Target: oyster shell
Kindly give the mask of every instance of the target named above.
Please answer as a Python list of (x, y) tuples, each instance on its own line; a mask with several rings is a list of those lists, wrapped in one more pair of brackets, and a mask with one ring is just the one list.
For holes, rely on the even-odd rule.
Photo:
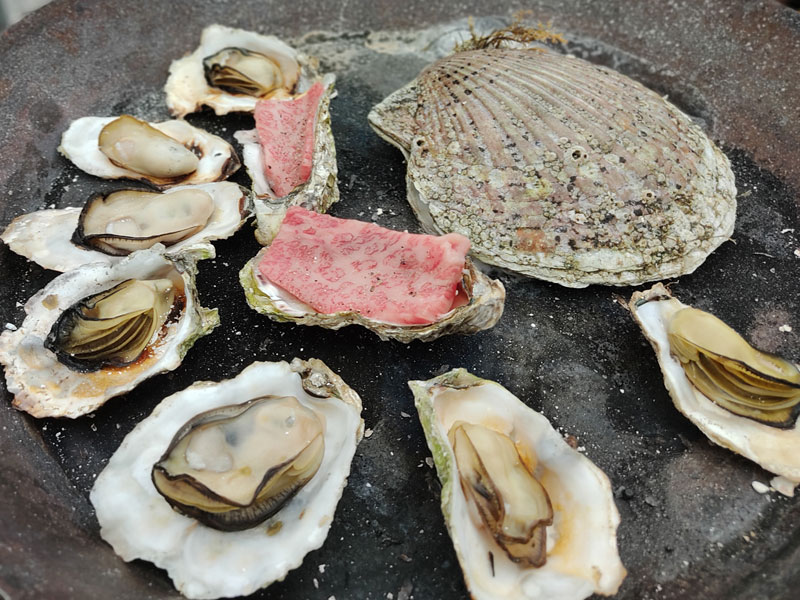
[[(195, 258), (188, 255), (174, 262), (166, 259), (156, 249), (137, 252), (114, 265), (89, 264), (58, 276), (25, 304), (26, 317), (19, 329), (0, 334), (0, 361), (5, 367), (7, 389), (14, 395), (13, 406), (36, 417), (77, 417), (93, 411), (110, 398), (128, 392), (146, 378), (178, 367), (184, 356), (196, 339), (210, 332), (219, 322), (216, 309), (208, 310), (199, 305), (194, 284)], [(62, 314), (81, 301), (106, 291), (129, 279), (150, 281), (167, 279), (174, 289), (175, 299), (165, 324), (159, 328), (139, 358), (124, 366), (107, 366), (93, 372), (82, 372), (61, 362), (54, 353), (45, 348), (45, 341)]]
[(441, 336), (456, 333), (468, 334), (492, 327), (502, 315), (505, 298), (505, 289), (500, 281), (491, 279), (485, 275), (467, 258), (459, 294), (463, 293), (467, 303), (456, 306), (433, 323), (420, 325), (399, 325), (375, 320), (353, 311), (326, 314), (317, 312), (285, 290), (263, 279), (257, 271), (257, 266), (268, 248), (264, 248), (244, 266), (240, 273), (240, 280), (249, 306), (258, 312), (280, 322), (293, 322), (299, 325), (314, 325), (336, 330), (347, 325), (356, 324), (366, 327), (378, 335), (383, 341), (391, 339), (406, 343), (416, 340), (432, 341)]
[(324, 213), (340, 198), (337, 180), (338, 171), (335, 146), (332, 132), (329, 106), (334, 94), (334, 76), (329, 74), (321, 80), (325, 90), (319, 105), (315, 120), (311, 172), (306, 182), (284, 196), (277, 196), (271, 189), (264, 173), (264, 159), (257, 129), (237, 131), (234, 136), (238, 142), (242, 144), (242, 160), (253, 183), (255, 213), (257, 221), (256, 238), (263, 245), (267, 245), (274, 238), (287, 211), (290, 206), (301, 206), (309, 210)]
[[(129, 179), (142, 181), (160, 189), (180, 185), (209, 183), (226, 179), (240, 167), (239, 160), (231, 145), (221, 138), (197, 128), (182, 120), (175, 120), (158, 123), (145, 123), (126, 114), (119, 117), (84, 117), (73, 121), (63, 135), (58, 150), (79, 168), (92, 175), (106, 179)], [(170, 165), (177, 153), (176, 165), (164, 168), (164, 164)], [(160, 149), (160, 154), (155, 157), (153, 147)], [(185, 159), (187, 153), (198, 160)]]
[[(385, 229), (373, 224), (321, 215), (293, 206), (286, 218), (287, 229), (268, 247), (261, 250), (238, 274), (251, 308), (277, 321), (291, 321), (300, 325), (316, 325), (334, 330), (352, 324), (363, 325), (384, 340), (392, 339), (407, 343), (415, 339), (429, 341), (450, 333), (473, 333), (493, 326), (503, 313), (505, 289), (499, 281), (490, 279), (476, 268), (468, 258), (461, 263), (469, 244), (463, 237), (454, 235), (433, 249), (427, 236), (415, 236)], [(263, 257), (274, 248), (277, 261), (300, 259), (292, 267), (297, 271), (285, 271), (283, 263), (277, 269), (290, 275), (288, 281), (293, 283), (321, 259), (321, 265), (328, 269), (318, 276), (323, 282), (312, 289), (317, 296), (314, 308), (271, 280), (265, 271), (259, 268)], [(347, 300), (326, 302), (326, 298), (344, 298), (348, 291), (358, 299), (358, 305)], [(379, 305), (395, 309), (384, 312), (372, 311)], [(412, 307), (407, 300), (410, 295), (417, 298)], [(428, 288), (436, 292), (435, 296), (424, 295)], [(389, 322), (385, 315), (396, 318), (396, 323)], [(301, 262), (313, 254), (313, 262)], [(428, 270), (435, 275), (435, 282), (428, 276)], [(301, 285), (295, 292), (307, 290)]]
[[(714, 442), (755, 462), (765, 469), (797, 484), (800, 480), (800, 431), (797, 420), (798, 404), (800, 397), (800, 366), (775, 356), (759, 352), (729, 328), (707, 313), (688, 307), (672, 296), (661, 283), (646, 291), (634, 293), (629, 304), (632, 316), (654, 348), (664, 379), (665, 385), (677, 409)], [(721, 362), (698, 387), (693, 365), (685, 357), (684, 349), (671, 343), (669, 338), (683, 332), (680, 322), (687, 316), (692, 317), (690, 342), (705, 347), (698, 352), (702, 355), (712, 353), (722, 357)], [(742, 399), (742, 392), (730, 389), (743, 380), (749, 391)], [(752, 392), (752, 386), (766, 386), (762, 392)], [(696, 321), (693, 311), (701, 312), (704, 317)], [(718, 397), (713, 390), (721, 384), (723, 388)], [(685, 369), (679, 356), (689, 365), (689, 372)], [(773, 396), (776, 392), (784, 394), (783, 398)], [(686, 344), (686, 338), (681, 338), (681, 345)], [(708, 327), (714, 327), (709, 336)]]
[[(488, 600), (504, 598), (581, 600), (595, 593), (605, 595), (615, 594), (626, 574), (618, 556), (616, 534), (619, 518), (608, 477), (587, 458), (569, 447), (544, 416), (529, 408), (497, 383), (479, 378), (462, 369), (455, 369), (428, 381), (409, 381), (415, 403), (442, 485), (442, 511), (471, 596), (476, 600)], [(526, 566), (526, 560), (514, 559), (492, 534), (492, 524), (480, 515), (482, 511), (463, 491), (469, 486), (456, 458), (449, 433), (465, 423), (492, 432), (513, 442), (518, 458), (545, 489), (553, 510), (552, 523), (546, 530), (546, 560), (542, 567)], [(507, 497), (501, 502), (490, 491), (495, 487), (483, 481), (480, 492), (487, 502), (499, 501), (499, 512), (514, 511), (514, 501)]]
[(192, 53), (171, 63), (165, 88), (166, 102), (171, 114), (179, 118), (209, 105), (218, 116), (231, 112), (253, 112), (258, 99), (266, 97), (284, 97), (307, 90), (310, 81), (317, 77), (316, 61), (298, 52), (276, 37), (214, 24), (203, 29), (199, 47)]
[[(113, 264), (121, 260), (122, 256), (106, 253), (99, 249), (79, 245), (74, 241), (80, 222), (81, 216), (86, 210), (86, 206), (57, 209), (47, 209), (19, 216), (10, 223), (0, 237), (13, 251), (35, 262), (44, 268), (64, 272), (88, 263), (97, 262)], [(241, 187), (232, 182), (218, 182), (193, 186), (178, 186), (165, 191), (164, 195), (189, 191), (199, 191), (211, 197), (214, 208), (204, 227), (199, 231), (163, 248), (165, 255), (176, 255), (191, 248), (192, 253), (212, 257), (216, 254), (210, 241), (230, 237), (251, 214), (250, 198)], [(151, 236), (149, 240), (142, 240), (141, 245), (145, 247), (164, 242)], [(95, 194), (88, 202), (96, 201), (111, 195)], [(127, 213), (117, 215), (117, 219), (127, 219)], [(135, 248), (141, 244), (137, 240)]]
[(546, 50), (489, 48), (457, 52), (430, 65), (412, 82), (389, 96), (369, 112), (369, 123), (379, 135), (402, 150), (408, 162), (407, 180), (408, 200), (426, 231), (433, 233), (456, 232), (471, 238), (473, 256), (485, 262), (574, 288), (594, 284), (631, 285), (693, 272), (733, 231), (736, 210), (734, 178), (726, 157), (685, 114), (644, 86), (612, 70)]
[[(167, 570), (177, 589), (188, 598), (213, 598), (246, 595), (284, 578), (288, 571), (299, 566), (306, 554), (322, 545), (330, 527), (338, 501), (346, 484), (356, 446), (364, 434), (359, 396), (320, 361), (295, 359), (290, 363), (253, 363), (234, 378), (219, 383), (199, 382), (167, 398), (127, 436), (96, 481), (89, 497), (99, 517), (101, 535), (125, 561), (145, 559)], [(317, 413), (325, 428), (324, 456), (316, 475), (274, 515), (259, 525), (240, 531), (226, 532), (212, 529), (173, 510), (152, 484), (151, 471), (184, 424), (199, 413), (266, 395), (295, 397), (303, 406)]]

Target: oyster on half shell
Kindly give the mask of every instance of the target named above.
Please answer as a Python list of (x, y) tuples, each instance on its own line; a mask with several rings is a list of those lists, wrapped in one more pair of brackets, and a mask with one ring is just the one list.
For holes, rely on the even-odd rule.
[[(212, 257), (216, 254), (210, 241), (227, 238), (236, 232), (251, 213), (251, 201), (245, 190), (233, 182), (218, 182), (191, 186), (176, 186), (160, 194), (139, 190), (119, 190), (104, 194), (93, 194), (85, 206), (43, 210), (19, 216), (10, 223), (0, 237), (15, 252), (48, 269), (64, 272), (92, 262), (115, 263), (131, 251), (148, 248), (160, 243), (166, 255), (176, 255), (191, 248), (192, 253)], [(194, 200), (205, 206), (194, 220)], [(95, 216), (94, 223), (85, 226), (87, 214)], [(170, 201), (175, 194), (181, 201), (176, 204)], [(92, 204), (101, 211), (94, 212)]]
[(714, 442), (755, 462), (765, 469), (797, 484), (800, 480), (800, 426), (797, 419), (800, 408), (800, 365), (779, 357), (756, 350), (728, 326), (714, 316), (684, 304), (672, 296), (662, 284), (656, 284), (652, 289), (633, 294), (629, 304), (631, 314), (654, 349), (664, 377), (664, 383), (677, 409)]
[(253, 112), (259, 98), (286, 97), (306, 90), (318, 75), (316, 60), (297, 51), (276, 37), (215, 24), (203, 29), (199, 47), (190, 54), (172, 62), (165, 87), (166, 101), (171, 114), (179, 118), (209, 105), (218, 116), (231, 112)]
[[(322, 546), (332, 522), (336, 506), (346, 484), (355, 450), (364, 432), (360, 397), (319, 360), (293, 360), (291, 364), (254, 362), (234, 378), (220, 382), (199, 382), (163, 400), (125, 439), (96, 480), (89, 497), (96, 510), (102, 536), (124, 560), (145, 559), (166, 570), (177, 588), (187, 598), (239, 597), (283, 579), (290, 570), (299, 566), (307, 553)], [(191, 421), (210, 412), (240, 412), (236, 405), (267, 396), (292, 399), (282, 410), (295, 411), (296, 417), (283, 412), (284, 420), (272, 422), (269, 426), (288, 431), (298, 424), (301, 412), (322, 429), (324, 451), (315, 474), (266, 521), (238, 531), (223, 531), (206, 526), (174, 510), (154, 485), (151, 475), (154, 465), (162, 465), (164, 456)], [(237, 435), (220, 436), (221, 431), (210, 430), (206, 440), (193, 440), (189, 461), (208, 464), (203, 480), (219, 490), (224, 463), (243, 465), (249, 450), (266, 440), (267, 449), (280, 446), (264, 436), (246, 437), (247, 422), (233, 426)], [(243, 490), (231, 489), (222, 493), (235, 495)], [(270, 457), (254, 457), (262, 464)], [(211, 451), (219, 446), (226, 449), (220, 453)], [(269, 410), (259, 416), (268, 417)]]
[[(195, 286), (196, 258), (189, 254), (171, 261), (163, 257), (157, 248), (137, 252), (115, 264), (88, 264), (58, 276), (25, 304), (26, 318), (18, 329), (0, 334), (0, 361), (5, 367), (7, 389), (14, 395), (13, 406), (36, 417), (78, 417), (93, 411), (111, 398), (128, 392), (148, 377), (177, 368), (195, 340), (211, 331), (220, 322), (216, 310), (200, 307)], [(143, 283), (132, 292), (128, 288), (131, 281)], [(167, 305), (160, 300), (165, 294), (170, 297)], [(131, 354), (133, 347), (143, 348)]]
[[(608, 477), (587, 458), (567, 445), (544, 416), (530, 408), (497, 383), (479, 378), (462, 369), (456, 369), (429, 380), (408, 382), (442, 486), (442, 511), (472, 599), (478, 600), (541, 599), (581, 600), (593, 594), (615, 595), (626, 574), (617, 551), (616, 534), (619, 518)], [(464, 451), (465, 439), (475, 449)]]
[(119, 117), (82, 117), (72, 122), (62, 136), (59, 152), (74, 163), (80, 169), (92, 175), (106, 179), (130, 179), (145, 182), (159, 189), (164, 189), (177, 185), (200, 184), (225, 180), (240, 167), (239, 159), (232, 146), (221, 138), (193, 126), (182, 120), (174, 120), (157, 123), (147, 123), (126, 114)]
[(693, 272), (733, 231), (736, 207), (734, 178), (727, 158), (685, 114), (649, 89), (615, 71), (575, 58), (539, 49), (487, 48), (459, 51), (428, 66), (415, 80), (387, 97), (369, 113), (369, 123), (379, 135), (402, 150), (407, 160), (407, 198), (424, 228), (431, 233), (460, 232), (472, 241), (472, 255), (484, 262), (571, 287), (593, 284), (631, 285)]

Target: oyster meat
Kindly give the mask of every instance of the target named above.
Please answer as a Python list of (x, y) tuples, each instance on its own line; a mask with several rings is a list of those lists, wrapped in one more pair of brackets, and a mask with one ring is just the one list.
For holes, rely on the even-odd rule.
[(409, 382), (422, 426), (442, 484), (442, 511), (471, 596), (476, 600), (497, 600), (506, 598), (580, 600), (594, 594), (615, 595), (626, 574), (617, 551), (616, 534), (619, 518), (608, 477), (586, 457), (569, 447), (544, 416), (531, 409), (498, 384), (477, 377), (462, 369), (455, 369), (430, 380)]
[[(450, 267), (444, 270), (445, 256), (454, 252), (448, 240), (393, 231), (369, 223), (335, 218), (292, 207), (286, 217), (287, 229), (299, 227), (303, 232), (280, 234), (270, 247), (265, 248), (240, 271), (240, 280), (250, 307), (276, 320), (336, 329), (352, 324), (363, 325), (385, 340), (393, 339), (406, 343), (416, 339), (430, 341), (449, 333), (472, 333), (492, 327), (502, 314), (506, 294), (502, 283), (488, 278), (463, 256), (469, 244), (458, 235), (452, 243), (462, 247), (461, 258), (454, 278)], [(279, 271), (290, 268), (273, 262), (269, 255), (271, 248), (279, 261), (290, 261), (295, 270), (284, 272), (300, 286), (295, 291), (306, 295), (300, 298), (265, 275), (269, 264)], [(300, 273), (316, 273), (321, 268), (325, 271), (310, 278), (309, 286), (302, 285)], [(444, 309), (431, 312), (434, 301)], [(452, 279), (452, 286), (444, 281), (445, 273)], [(309, 263), (303, 261), (318, 256)]]
[(130, 179), (145, 182), (159, 189), (164, 189), (177, 185), (199, 184), (221, 181), (233, 174), (240, 166), (239, 160), (231, 145), (221, 138), (197, 128), (182, 120), (175, 120), (158, 123), (147, 123), (129, 115), (117, 117), (84, 117), (73, 121), (63, 135), (58, 150), (79, 168), (92, 175), (106, 179)]
[(219, 322), (216, 309), (210, 310), (199, 306), (194, 280), (196, 258), (190, 255), (172, 261), (163, 257), (157, 249), (138, 251), (116, 264), (88, 264), (57, 277), (25, 304), (26, 318), (18, 329), (0, 334), (0, 361), (5, 367), (7, 389), (14, 395), (13, 406), (36, 417), (77, 417), (93, 411), (110, 398), (126, 393), (151, 376), (177, 368), (195, 340), (211, 331)]
[(721, 320), (701, 310), (685, 305), (671, 295), (663, 285), (658, 284), (649, 290), (633, 294), (629, 306), (633, 317), (653, 347), (664, 377), (664, 383), (676, 407), (714, 442), (755, 462), (765, 469), (797, 484), (800, 480), (800, 431), (797, 418), (800, 411), (800, 365), (780, 357), (757, 350)]
[(176, 186), (160, 194), (141, 190), (120, 190), (92, 195), (85, 206), (43, 210), (19, 216), (11, 222), (0, 237), (15, 252), (46, 268), (64, 272), (92, 262), (115, 263), (131, 252), (160, 244), (167, 255), (176, 255), (188, 249), (212, 257), (216, 254), (210, 241), (230, 237), (251, 213), (251, 201), (244, 189), (232, 182), (218, 182), (191, 186)]
[(629, 285), (691, 273), (733, 232), (736, 207), (734, 178), (727, 158), (685, 114), (649, 89), (615, 71), (548, 50), (517, 48), (482, 48), (455, 52), (427, 67), (415, 80), (386, 98), (369, 112), (369, 123), (381, 137), (400, 148), (407, 159), (408, 200), (426, 231), (433, 233), (457, 232), (471, 238), (473, 255), (484, 262), (571, 287), (593, 284)]
[(218, 383), (201, 381), (163, 400), (125, 439), (95, 483), (89, 497), (96, 510), (103, 537), (125, 561), (145, 559), (167, 570), (177, 589), (188, 598), (214, 598), (246, 595), (284, 578), (288, 571), (299, 566), (307, 553), (323, 545), (347, 479), (355, 449), (363, 434), (360, 397), (318, 359), (252, 364), (234, 378)]
[(203, 29), (199, 46), (193, 53), (172, 62), (165, 87), (166, 101), (171, 114), (179, 118), (209, 105), (218, 116), (231, 112), (253, 112), (259, 98), (286, 97), (306, 90), (317, 76), (316, 60), (298, 52), (276, 37), (215, 24)]

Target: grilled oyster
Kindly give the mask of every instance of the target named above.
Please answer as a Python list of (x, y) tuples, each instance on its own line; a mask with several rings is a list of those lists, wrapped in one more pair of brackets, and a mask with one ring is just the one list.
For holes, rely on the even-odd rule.
[(197, 128), (180, 119), (158, 123), (147, 123), (129, 115), (117, 117), (84, 117), (73, 121), (63, 135), (58, 150), (84, 172), (106, 179), (130, 179), (142, 181), (160, 189), (182, 184), (197, 184), (222, 181), (238, 170), (240, 163), (232, 146), (222, 139)]
[[(274, 238), (287, 211), (290, 206), (299, 206), (324, 214), (339, 198), (337, 179), (338, 171), (335, 146), (331, 126), (329, 103), (334, 94), (334, 76), (327, 75), (314, 85), (324, 87), (316, 104), (311, 131), (314, 140), (309, 140), (311, 148), (308, 170), (302, 183), (287, 190), (274, 190), (267, 179), (266, 170), (270, 161), (265, 160), (264, 147), (271, 147), (272, 151), (279, 156), (288, 152), (286, 145), (290, 142), (283, 137), (289, 132), (273, 131), (271, 137), (266, 126), (251, 130), (237, 131), (233, 136), (243, 145), (242, 160), (253, 182), (254, 203), (257, 222), (256, 237), (261, 244), (266, 245)], [(292, 137), (299, 136), (299, 132), (292, 132)], [(301, 149), (292, 154), (303, 154)], [(255, 124), (259, 124), (257, 111)]]
[[(210, 240), (224, 239), (236, 232), (251, 212), (250, 199), (239, 185), (231, 182), (218, 182), (193, 186), (177, 186), (160, 194), (138, 190), (120, 190), (92, 195), (85, 206), (43, 210), (23, 215), (13, 220), (0, 237), (15, 252), (48, 269), (64, 272), (92, 262), (114, 263), (131, 252), (161, 244), (166, 254), (175, 255), (191, 247), (193, 253), (213, 257), (215, 252)], [(198, 212), (197, 203), (203, 209)]]
[(607, 476), (588, 459), (568, 446), (543, 415), (531, 409), (498, 384), (475, 376), (462, 369), (455, 369), (430, 380), (408, 382), (442, 485), (442, 511), (471, 596), (477, 600), (559, 598), (565, 600), (580, 600), (594, 594), (615, 595), (626, 574), (617, 553), (616, 534), (619, 518)]
[[(300, 565), (306, 553), (323, 545), (348, 476), (352, 458), (363, 433), (360, 397), (319, 360), (295, 360), (291, 363), (253, 363), (232, 379), (220, 383), (199, 382), (167, 398), (127, 436), (96, 481), (90, 495), (101, 526), (101, 535), (124, 560), (145, 559), (167, 570), (177, 589), (188, 598), (212, 598), (246, 595), (285, 577), (288, 571)], [(295, 454), (297, 448), (282, 448), (275, 440), (294, 436), (301, 440), (311, 439), (306, 459), (291, 461), (306, 477), (319, 457), (319, 445), (324, 447), (317, 471), (265, 521), (237, 531), (222, 531), (205, 525), (170, 508), (176, 502), (161, 495), (150, 477), (166, 466), (164, 455), (178, 463), (181, 454), (200, 471), (201, 462), (207, 468), (179, 493), (167, 489), (168, 496), (180, 495), (183, 506), (190, 492), (207, 486), (231, 500), (238, 494), (242, 505), (253, 492), (236, 487), (235, 478), (226, 478), (222, 472), (227, 465), (242, 465), (250, 459), (259, 471), (282, 454)], [(251, 436), (248, 429), (264, 418), (278, 436)], [(203, 439), (188, 439), (187, 448), (179, 449), (186, 432), (216, 422), (202, 433)], [(244, 455), (262, 445), (278, 454), (245, 459)], [(302, 432), (299, 426), (307, 418), (311, 431)], [(278, 419), (267, 419), (277, 404)], [(322, 430), (322, 440), (315, 435), (318, 425)], [(204, 495), (199, 503), (209, 504)]]
[(784, 477), (795, 484), (800, 483), (800, 431), (797, 420), (800, 409), (800, 366), (782, 358), (756, 350), (727, 325), (712, 315), (685, 305), (671, 295), (663, 285), (658, 284), (649, 290), (633, 294), (629, 304), (632, 316), (653, 346), (664, 377), (665, 384), (676, 407), (713, 441), (755, 462), (768, 471)]
[(218, 116), (232, 112), (253, 112), (259, 98), (284, 97), (305, 91), (317, 76), (316, 61), (298, 52), (277, 38), (215, 24), (207, 27), (203, 30), (199, 47), (191, 54), (172, 62), (169, 77), (165, 86), (166, 100), (170, 113), (179, 118), (209, 105)]
[(483, 48), (456, 52), (427, 67), (414, 81), (389, 96), (369, 112), (369, 123), (381, 137), (400, 148), (407, 159), (408, 200), (426, 231), (433, 233), (456, 232), (471, 238), (473, 255), (482, 261), (573, 288), (594, 284), (628, 285), (690, 273), (733, 232), (736, 208), (734, 179), (727, 158), (685, 114), (644, 86), (610, 69), (543, 49)]
[(74, 418), (93, 411), (110, 398), (128, 392), (146, 378), (178, 367), (183, 357), (196, 339), (210, 332), (218, 323), (217, 312), (199, 306), (194, 285), (195, 258), (188, 255), (174, 262), (166, 259), (156, 250), (142, 250), (113, 265), (89, 264), (57, 277), (25, 304), (27, 316), (19, 329), (0, 334), (0, 361), (5, 367), (7, 389), (14, 394), (13, 406), (36, 417), (64, 416)]

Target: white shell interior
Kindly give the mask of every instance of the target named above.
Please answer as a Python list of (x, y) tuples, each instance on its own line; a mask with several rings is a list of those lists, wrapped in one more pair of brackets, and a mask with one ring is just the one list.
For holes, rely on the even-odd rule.
[[(616, 531), (619, 520), (608, 477), (587, 458), (569, 447), (544, 416), (527, 407), (509, 392), (497, 384), (487, 382), (462, 389), (434, 386), (430, 389), (434, 428), (452, 477), (450, 486), (444, 487), (442, 502), (450, 533), (469, 589), (474, 600), (486, 600), (502, 598), (556, 600), (580, 600), (594, 593), (608, 595), (615, 594), (626, 573), (619, 559), (616, 542)], [(485, 528), (471, 503), (467, 503), (459, 482), (455, 461), (446, 435), (454, 422), (459, 420), (483, 425), (507, 435), (514, 441), (521, 453), (534, 453), (538, 462), (534, 474), (547, 490), (554, 510), (554, 525), (547, 527), (547, 562), (543, 567), (525, 569), (510, 560)]]
[[(167, 570), (177, 589), (188, 598), (211, 598), (247, 595), (284, 577), (288, 571), (299, 566), (306, 554), (322, 545), (332, 522), (336, 506), (346, 482), (362, 425), (359, 408), (335, 398), (316, 398), (303, 391), (300, 376), (285, 362), (275, 363), (253, 363), (235, 378), (218, 383), (200, 382), (165, 399), (125, 439), (96, 481), (90, 495), (101, 526), (101, 535), (124, 560), (145, 559)], [(325, 424), (325, 454), (318, 473), (278, 513), (260, 525), (243, 531), (225, 532), (212, 529), (174, 511), (156, 490), (151, 482), (151, 468), (163, 454), (177, 430), (197, 413), (268, 394), (294, 397), (322, 417)]]
[[(61, 209), (47, 209), (23, 215), (13, 220), (0, 237), (13, 251), (35, 262), (44, 268), (64, 272), (88, 263), (97, 262), (111, 264), (119, 263), (125, 257), (109, 255), (99, 251), (86, 249), (72, 243), (71, 238), (77, 226), (82, 207), (69, 207)], [(225, 239), (237, 231), (250, 211), (249, 201), (240, 187), (233, 182), (218, 182), (191, 186), (178, 186), (164, 192), (168, 194), (185, 189), (199, 189), (205, 191), (211, 196), (215, 209), (203, 230), (165, 249), (164, 254), (175, 255), (189, 248), (203, 252), (208, 257), (215, 256), (214, 248), (208, 241), (219, 239)]]
[[(90, 117), (75, 119), (63, 134), (58, 150), (79, 168), (92, 175), (107, 179), (128, 179), (149, 181), (148, 176), (114, 165), (99, 148), (98, 137), (103, 127), (118, 117)], [(230, 144), (221, 138), (193, 126), (182, 120), (174, 120), (148, 124), (189, 148), (198, 148), (202, 154), (197, 170), (188, 177), (175, 184), (185, 185), (215, 182), (223, 179), (228, 164), (235, 152)]]
[(631, 304), (632, 313), (653, 346), (664, 377), (664, 382), (676, 407), (714, 442), (746, 457), (771, 472), (782, 476), (796, 484), (800, 481), (800, 430), (797, 423), (791, 429), (779, 429), (735, 414), (723, 408), (704, 395), (691, 384), (678, 360), (671, 355), (666, 331), (670, 316), (687, 306), (674, 298), (668, 297), (666, 290), (662, 285), (658, 285), (643, 294), (648, 301), (638, 303), (634, 300)]

